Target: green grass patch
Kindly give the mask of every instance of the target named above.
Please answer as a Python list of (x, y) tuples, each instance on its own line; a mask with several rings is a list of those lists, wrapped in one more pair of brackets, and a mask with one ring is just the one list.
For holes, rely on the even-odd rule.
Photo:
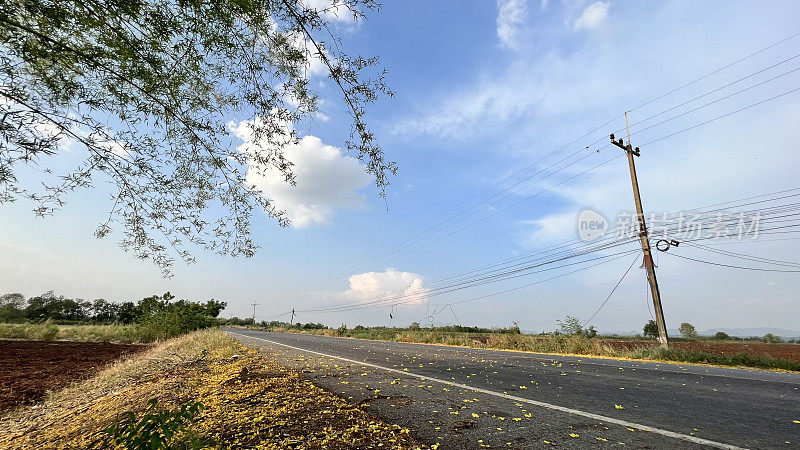
[(49, 341), (55, 340), (122, 343), (126, 344), (135, 343), (147, 343), (155, 341), (157, 337), (148, 330), (136, 325), (58, 325), (46, 322), (41, 324), (0, 324), (0, 339), (42, 340)]

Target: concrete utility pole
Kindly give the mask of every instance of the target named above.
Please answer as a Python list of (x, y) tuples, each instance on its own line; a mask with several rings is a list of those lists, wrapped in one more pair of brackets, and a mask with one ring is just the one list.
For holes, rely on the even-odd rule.
[(256, 309), (257, 303), (250, 304), (253, 306), (253, 314), (252, 319), (253, 317), (253, 322), (255, 325)]
[(291, 313), (291, 317), (290, 324), (293, 324), (293, 320), (295, 316), (295, 309), (293, 308)]
[(639, 157), (640, 153), (638, 146), (634, 149), (630, 142), (630, 132), (628, 124), (628, 117), (626, 111), (625, 116), (628, 142), (626, 146), (621, 138), (616, 142), (614, 134), (610, 135), (611, 142), (615, 145), (623, 149), (627, 154), (634, 198), (637, 213), (639, 228), (639, 233), (643, 254), (644, 265), (646, 269), (648, 281), (653, 299), (656, 323), (659, 331), (659, 340), (662, 347), (666, 349), (669, 347), (668, 337), (655, 270), (641, 199), (635, 165), (634, 156)]

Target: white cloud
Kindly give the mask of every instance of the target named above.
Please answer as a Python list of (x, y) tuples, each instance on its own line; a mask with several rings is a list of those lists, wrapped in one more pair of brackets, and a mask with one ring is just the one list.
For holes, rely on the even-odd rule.
[[(577, 218), (577, 213), (571, 210), (567, 212), (547, 215), (543, 217), (522, 222), (522, 226), (526, 229), (524, 233), (522, 244), (527, 247), (539, 247), (544, 245), (569, 241), (577, 238), (576, 228)], [(529, 230), (531, 226), (534, 230)]]
[(349, 279), (350, 287), (345, 293), (346, 296), (356, 301), (364, 302), (388, 299), (396, 300), (397, 303), (420, 303), (427, 299), (428, 288), (424, 285), (422, 277), (418, 274), (409, 272), (402, 272), (390, 268), (382, 272), (370, 272), (352, 275)]
[[(277, 208), (286, 211), (293, 227), (298, 228), (330, 223), (337, 209), (359, 209), (365, 207), (365, 197), (355, 191), (368, 185), (371, 179), (357, 159), (346, 155), (339, 148), (324, 144), (320, 138), (311, 135), (303, 137), (297, 144), (288, 144), (284, 150), (284, 155), (292, 164), (296, 182), (295, 186), (288, 184), (278, 169), (270, 168), (264, 171), (248, 170), (247, 181), (258, 186)], [(242, 152), (252, 151), (250, 147), (259, 145), (252, 140), (252, 131), (248, 120), (231, 126), (233, 134), (244, 142), (237, 149)]]
[(574, 29), (577, 30), (585, 29), (589, 30), (595, 28), (607, 18), (610, 2), (597, 1), (585, 8), (580, 16), (574, 23)]
[(355, 20), (353, 15), (342, 0), (304, 0), (303, 3), (307, 8), (321, 12), (322, 17), (331, 21), (348, 22), (354, 22)]
[(498, 0), (497, 4), (498, 8), (497, 25), (497, 34), (503, 46), (511, 49), (515, 49), (519, 48), (522, 31), (527, 15), (527, 7), (526, 0)]
[[(469, 140), (477, 136), (485, 136), (522, 118), (527, 118), (520, 131), (539, 126), (543, 121), (578, 111), (582, 115), (600, 105), (596, 100), (598, 92), (620, 92), (618, 80), (614, 75), (612, 60), (597, 57), (597, 51), (579, 51), (567, 55), (554, 51), (539, 56), (532, 61), (525, 57), (511, 63), (498, 74), (482, 75), (473, 83), (453, 92), (449, 92), (419, 110), (416, 116), (399, 120), (392, 130), (396, 135), (407, 136), (426, 135), (459, 140)], [(587, 73), (599, 74), (590, 78), (585, 77)]]

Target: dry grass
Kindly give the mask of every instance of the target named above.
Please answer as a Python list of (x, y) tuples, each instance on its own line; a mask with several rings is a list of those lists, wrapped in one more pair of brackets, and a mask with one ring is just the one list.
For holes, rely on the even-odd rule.
[(216, 330), (204, 330), (160, 343), (148, 351), (109, 367), (97, 376), (52, 395), (41, 404), (17, 409), (0, 419), (0, 448), (84, 448), (98, 436), (97, 432), (117, 419), (119, 413), (126, 411), (143, 411), (149, 398), (158, 398), (160, 407), (172, 408), (189, 401), (199, 401), (206, 407), (190, 430), (221, 448), (348, 448), (381, 445), (398, 448), (415, 447), (407, 430), (373, 419), (362, 410), (302, 379), (299, 374), (281, 367), (258, 352), (246, 348), (224, 333)]
[[(652, 346), (650, 342), (643, 342), (630, 348), (614, 348), (603, 337), (589, 338), (583, 335), (535, 335), (504, 333), (482, 333), (445, 331), (434, 329), (398, 329), (378, 327), (350, 330), (342, 337), (402, 342), (438, 344), (477, 348), (503, 350), (514, 350), (555, 354), (567, 354), (693, 363), (740, 367), (751, 367), (775, 370), (800, 371), (800, 361), (755, 354), (726, 354), (677, 348), (666, 350)], [(306, 330), (275, 328), (270, 331), (306, 334), (342, 336), (335, 330)]]

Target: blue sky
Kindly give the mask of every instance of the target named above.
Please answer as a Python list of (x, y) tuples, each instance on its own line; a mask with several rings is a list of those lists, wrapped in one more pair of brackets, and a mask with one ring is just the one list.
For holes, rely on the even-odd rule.
[[(262, 249), (253, 259), (230, 259), (199, 253), (196, 265), (176, 265), (174, 278), (162, 279), (156, 267), (120, 251), (115, 234), (98, 241), (91, 234), (110, 206), (103, 186), (74, 195), (67, 207), (52, 218), (34, 218), (27, 203), (0, 206), (0, 252), (0, 291), (33, 295), (52, 289), (69, 296), (129, 300), (168, 290), (177, 296), (196, 299), (216, 298), (230, 302), (225, 315), (250, 316), (250, 303), (259, 302), (257, 320), (267, 320), (286, 311), (351, 304), (385, 296), (388, 291), (410, 288), (421, 298), (430, 281), (577, 237), (575, 224), (580, 210), (591, 207), (609, 218), (633, 207), (626, 163), (622, 158), (571, 180), (565, 180), (617, 154), (618, 149), (593, 145), (586, 159), (528, 187), (501, 202), (480, 206), (473, 216), (433, 236), (427, 245), (416, 245), (348, 271), (352, 265), (386, 243), (402, 241), (443, 212), (487, 188), (489, 196), (506, 186), (493, 184), (533, 163), (532, 173), (554, 163), (560, 156), (538, 162), (546, 155), (625, 111), (800, 31), (800, 5), (794, 2), (483, 1), (387, 2), (364, 22), (337, 21), (347, 49), (366, 55), (380, 55), (396, 98), (382, 100), (370, 109), (368, 119), (387, 154), (400, 167), (385, 204), (359, 166), (343, 150), (349, 122), (333, 88), (321, 77), (311, 78), (323, 95), (322, 116), (294, 127), (304, 139), (290, 154), (300, 173), (296, 189), (263, 179), (265, 190), (296, 219), (294, 228), (282, 229), (265, 216), (257, 216), (253, 231)], [(646, 211), (676, 211), (797, 187), (799, 91), (642, 148), (637, 162)], [(798, 274), (746, 272), (659, 256), (659, 275), (668, 327), (688, 320), (699, 328), (769, 326), (799, 329)], [(570, 276), (482, 300), (460, 304), (434, 318), (437, 323), (466, 322), (486, 326), (506, 326), (517, 320), (525, 330), (550, 330), (565, 314), (586, 318), (597, 308), (631, 262), (627, 257)], [(630, 113), (635, 122), (800, 53), (800, 37), (796, 37)], [(799, 87), (799, 70), (633, 136), (635, 146)], [(643, 271), (634, 268), (593, 322), (600, 330), (638, 330), (649, 317)], [(296, 320), (340, 324), (391, 324), (388, 307), (339, 313), (300, 314)], [(796, 260), (798, 241), (763, 240), (727, 245), (726, 249), (775, 259)], [(669, 117), (800, 67), (799, 57), (663, 116)], [(532, 276), (430, 298), (431, 308), (531, 283), (545, 276)], [(427, 305), (423, 302), (399, 306), (393, 315), (395, 325), (424, 320)], [(620, 118), (558, 153), (563, 157), (625, 126)], [(563, 180), (563, 185), (524, 201), (528, 196)], [(343, 273), (321, 287), (314, 282)], [(483, 216), (483, 221), (451, 234)]]

